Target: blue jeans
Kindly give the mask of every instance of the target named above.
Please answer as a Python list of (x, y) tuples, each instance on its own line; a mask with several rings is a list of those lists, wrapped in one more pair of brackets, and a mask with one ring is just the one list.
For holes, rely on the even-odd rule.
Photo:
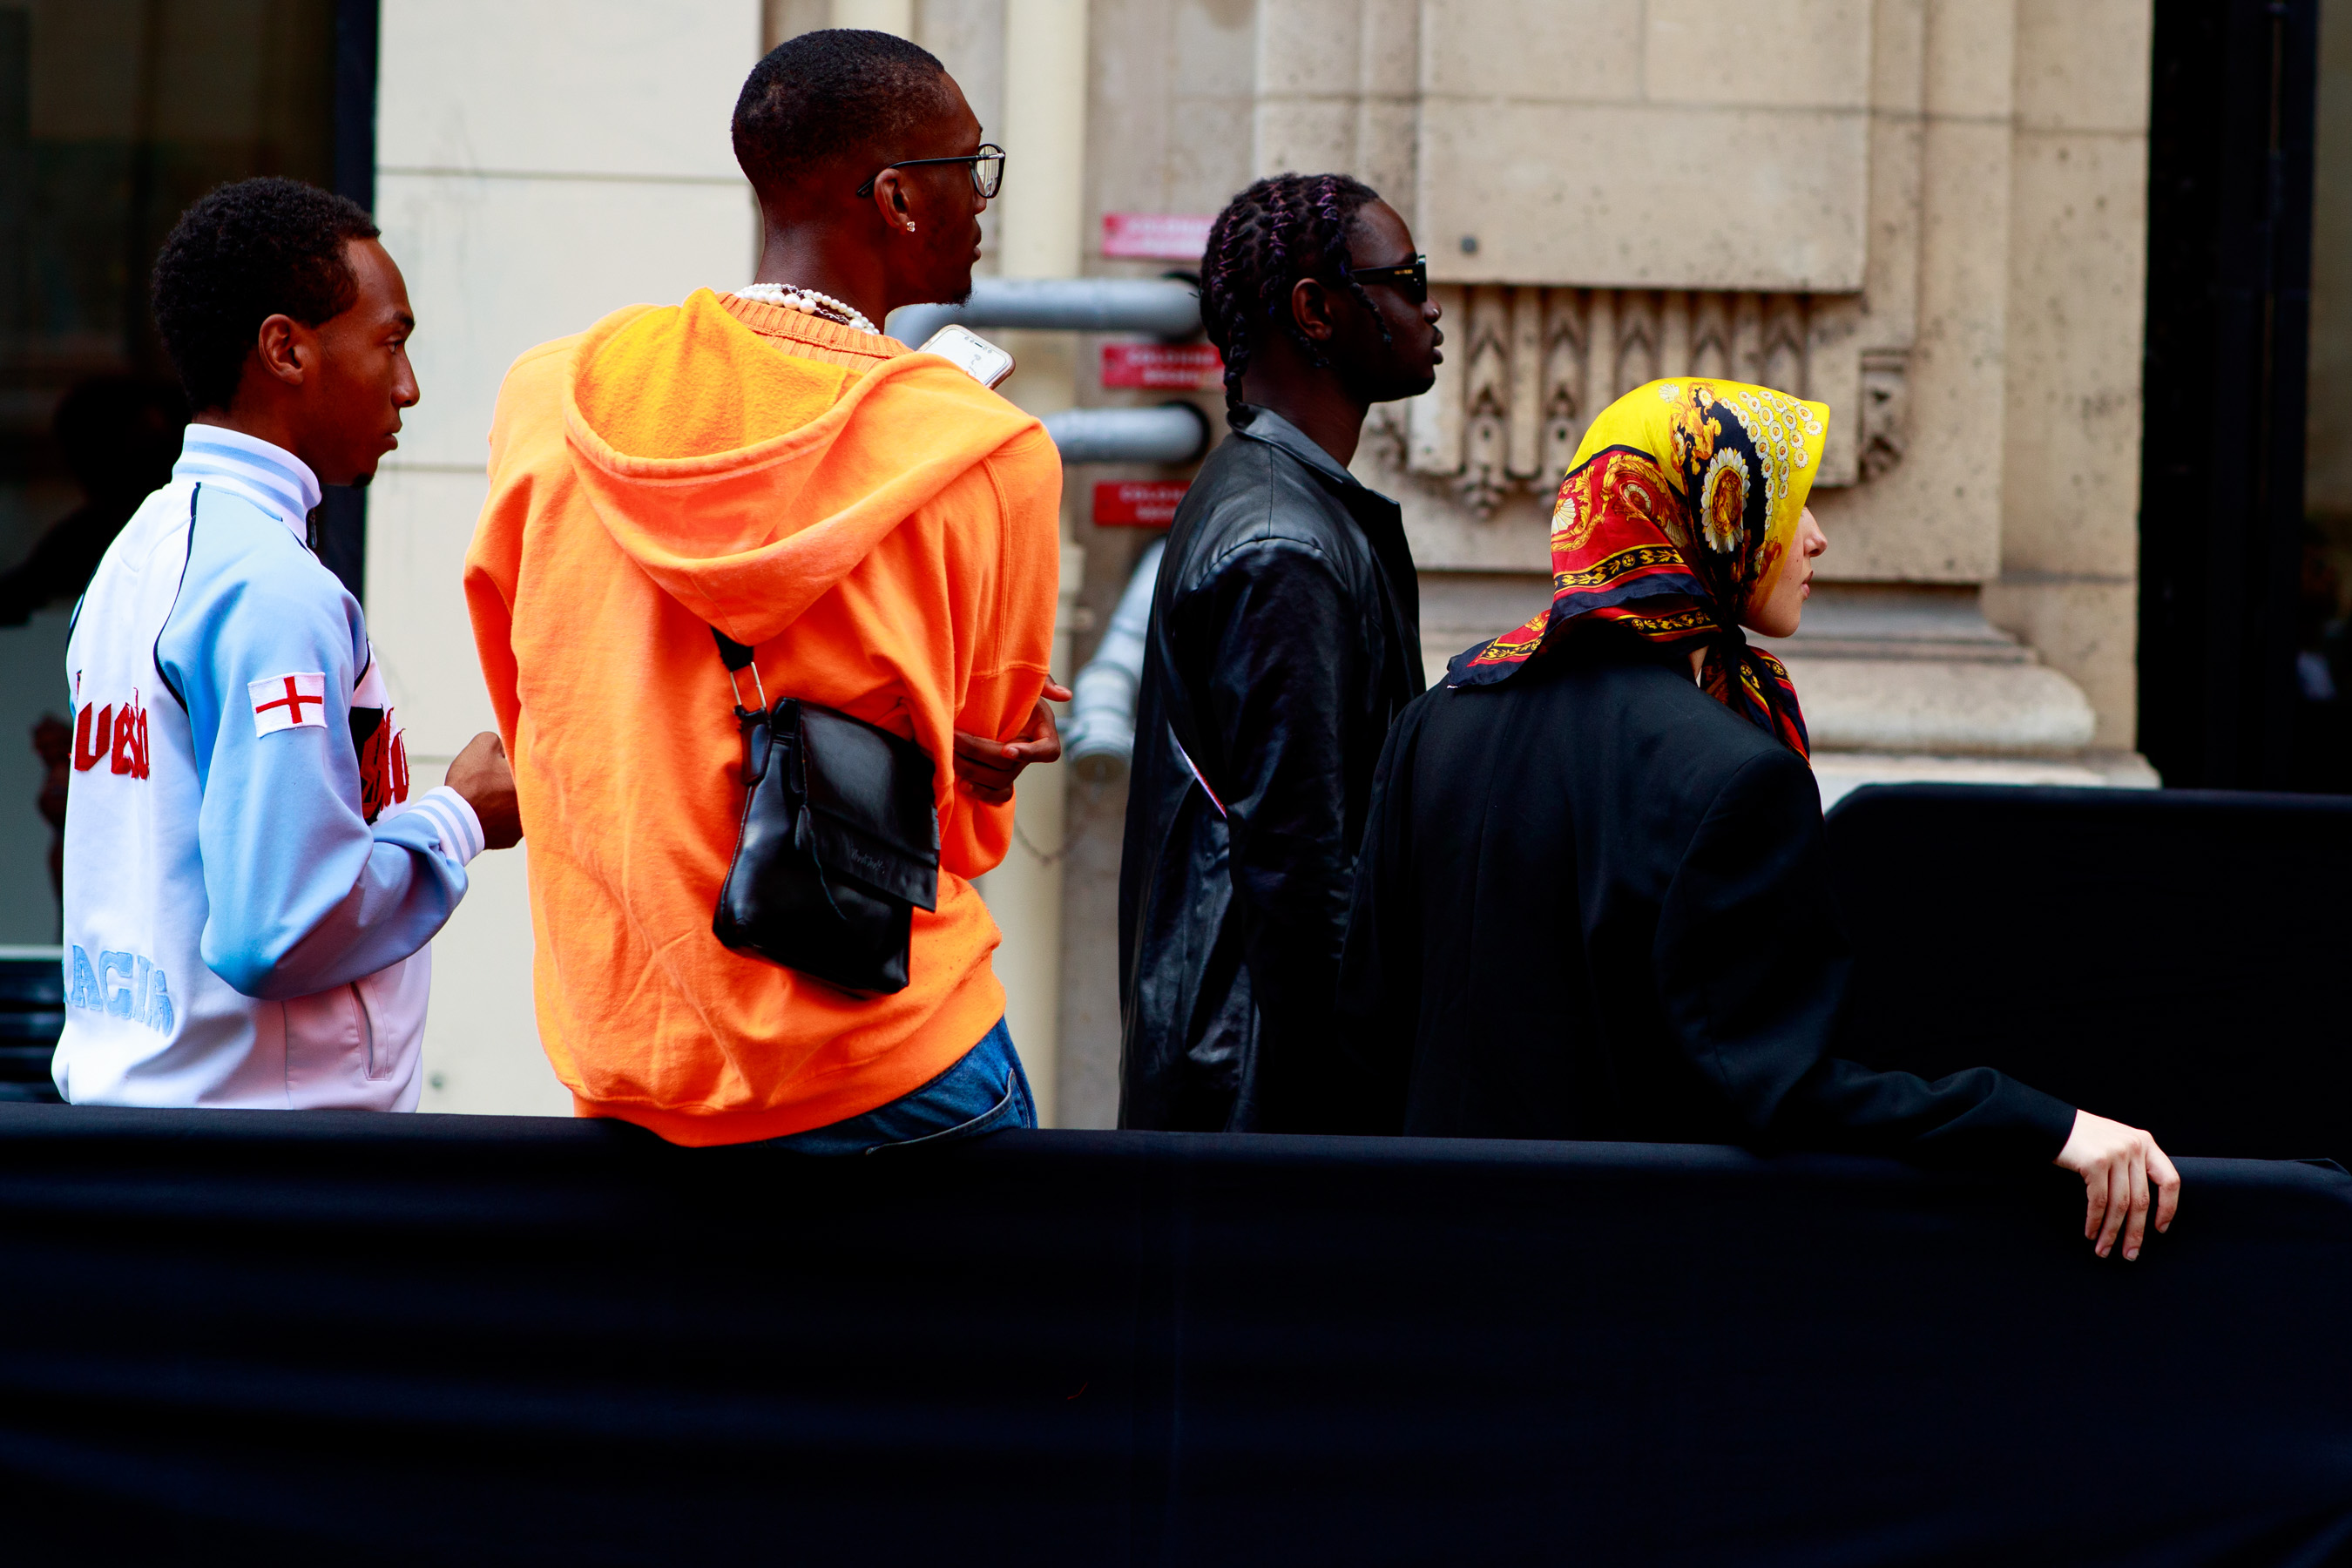
[(973, 1138), (1013, 1127), (1034, 1129), (1036, 1118), (1030, 1089), (1008, 1029), (1002, 1019), (954, 1065), (919, 1088), (873, 1110), (832, 1124), (767, 1141), (767, 1147), (809, 1154), (849, 1154), (930, 1146)]

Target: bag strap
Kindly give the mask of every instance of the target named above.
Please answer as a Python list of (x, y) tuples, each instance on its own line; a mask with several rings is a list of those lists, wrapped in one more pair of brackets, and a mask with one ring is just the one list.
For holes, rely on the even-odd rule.
[[(730, 687), (734, 693), (738, 719), (747, 718), (753, 712), (765, 711), (768, 706), (763, 686), (755, 665), (753, 647), (734, 641), (713, 626), (710, 630), (719, 655), (730, 675)], [(740, 695), (739, 673), (751, 667), (760, 704), (757, 710), (747, 709)]]
[[(720, 657), (727, 668), (736, 699), (736, 718), (745, 728), (748, 747), (751, 724), (767, 711), (767, 701), (754, 661), (754, 648), (733, 640), (714, 626), (709, 628)], [(837, 920), (842, 918), (814, 840), (813, 821), (809, 811), (800, 810), (793, 826), (793, 844), (807, 856), (815, 871), (815, 879), (827, 905)], [(758, 710), (746, 709), (741, 699), (739, 678), (744, 668), (751, 668), (761, 706)]]

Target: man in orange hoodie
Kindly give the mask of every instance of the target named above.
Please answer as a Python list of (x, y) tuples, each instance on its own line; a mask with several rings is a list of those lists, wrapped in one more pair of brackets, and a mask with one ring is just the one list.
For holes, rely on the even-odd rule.
[[(478, 647), (515, 773), (528, 842), (540, 1036), (581, 1114), (622, 1118), (692, 1146), (772, 1140), (815, 1152), (853, 1151), (1035, 1123), (990, 959), (999, 933), (969, 881), (999, 863), (1012, 834), (1011, 778), (1026, 762), (1057, 757), (1046, 692), (1057, 574), (1058, 455), (1039, 424), (950, 363), (882, 336), (875, 324), (900, 304), (960, 300), (969, 291), (983, 210), (1003, 167), (952, 79), (925, 50), (886, 34), (835, 29), (793, 38), (754, 68), (734, 111), (734, 145), (766, 218), (759, 282), (669, 307), (632, 307), (522, 356), (507, 375), (491, 432), (490, 492), (467, 558), (466, 584)], [(846, 713), (914, 741), (931, 757), (941, 855), (936, 911), (913, 910), (908, 986), (865, 999), (719, 942), (711, 924), (742, 805), (741, 744), (712, 627), (753, 649), (763, 689)]]

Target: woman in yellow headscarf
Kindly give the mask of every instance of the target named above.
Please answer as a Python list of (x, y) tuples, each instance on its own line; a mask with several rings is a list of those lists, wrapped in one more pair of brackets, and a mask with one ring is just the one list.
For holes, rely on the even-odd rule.
[(1454, 658), (1447, 683), (1410, 705), (1389, 732), (1360, 855), (1340, 984), (1341, 1037), (1357, 1055), (1358, 1081), (1334, 1091), (1354, 1100), (1366, 1130), (1425, 1134), (1818, 1146), (1984, 1163), (2060, 1163), (2086, 1181), (2086, 1236), (2137, 1258), (2148, 1218), (2166, 1229), (2178, 1199), (2179, 1175), (2148, 1133), (2072, 1108), (1986, 1068), (1929, 1082), (1832, 1056), (1847, 986), (1848, 950), (1832, 908), (1804, 722), (1786, 669), (1744, 635), (1795, 633), (1825, 539), (1806, 505), (1826, 434), (1828, 408), (1745, 383), (1679, 377), (1635, 389), (1599, 416), (1562, 486), (1552, 524), (1554, 597), (1543, 615)]
[(1682, 378), (1650, 383), (1608, 406), (1587, 432), (1559, 493), (1551, 532), (1555, 595), (1551, 605), (1528, 625), (1456, 658), (1450, 672), (1453, 685), (1491, 685), (1512, 677), (1549, 644), (1587, 622), (1621, 627), (1660, 647), (1687, 650), (1697, 661), (1697, 681), (1707, 692), (1805, 755), (1808, 740), (1793, 688), (1780, 660), (1746, 644), (1743, 621), (1771, 637), (1793, 633), (1824, 538), (1806, 505), (1826, 437), (1829, 408), (1748, 384)]

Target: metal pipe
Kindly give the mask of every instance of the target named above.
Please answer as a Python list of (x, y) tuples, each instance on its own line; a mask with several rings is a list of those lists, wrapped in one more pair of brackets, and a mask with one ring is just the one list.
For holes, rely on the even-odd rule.
[(1136, 463), (1178, 465), (1192, 462), (1206, 453), (1212, 434), (1208, 418), (1198, 407), (1186, 402), (1145, 408), (1074, 408), (1045, 415), (1042, 420), (1066, 467), (1083, 463)]
[(1138, 562), (1093, 660), (1079, 673), (1074, 684), (1074, 698), (1063, 734), (1066, 755), (1080, 776), (1097, 782), (1122, 777), (1130, 764), (1146, 637), (1157, 577), (1165, 549), (1164, 538), (1149, 544)]
[(1187, 339), (1202, 330), (1197, 292), (1191, 285), (1171, 279), (1052, 279), (975, 278), (971, 296), (962, 305), (931, 304), (905, 306), (891, 314), (886, 326), (892, 336), (917, 347), (948, 323), (975, 327), (1146, 333), (1166, 339)]

